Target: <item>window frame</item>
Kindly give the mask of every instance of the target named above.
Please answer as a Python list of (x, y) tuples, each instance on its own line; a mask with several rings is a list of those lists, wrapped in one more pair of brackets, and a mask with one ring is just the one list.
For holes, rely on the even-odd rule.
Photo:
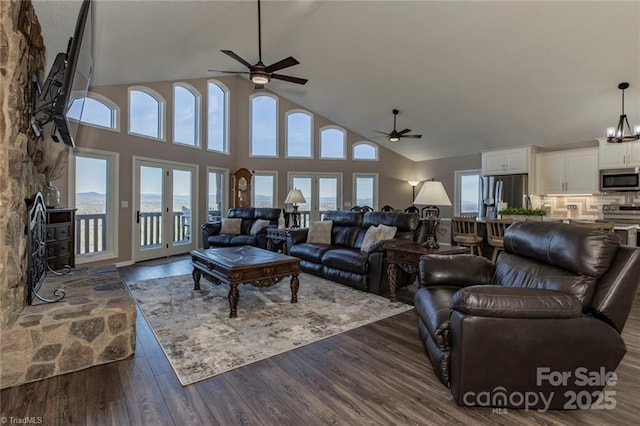
[(252, 205), (254, 206), (256, 205), (255, 198), (255, 187), (256, 189), (255, 180), (256, 176), (273, 176), (273, 189), (272, 187), (273, 195), (273, 204), (270, 208), (279, 208), (278, 185), (278, 171), (259, 170), (253, 172), (253, 181), (251, 193), (251, 197)]
[[(318, 133), (319, 135), (319, 159), (324, 160), (347, 160), (347, 130), (339, 126), (331, 124), (333, 125), (327, 125), (320, 128)], [(323, 143), (322, 133), (327, 130), (336, 130), (340, 131), (343, 135), (342, 146), (342, 157), (327, 157), (322, 155), (322, 151)]]
[[(249, 147), (249, 158), (279, 158), (279, 97), (270, 93), (260, 92), (252, 93), (249, 97)], [(254, 131), (253, 126), (253, 100), (259, 97), (267, 97), (273, 99), (275, 102), (275, 155), (259, 155), (253, 153), (253, 135)]]
[[(285, 158), (298, 159), (314, 159), (314, 114), (309, 111), (302, 109), (294, 109), (286, 112), (284, 116), (285, 132)], [(309, 156), (297, 156), (289, 154), (289, 123), (288, 118), (294, 114), (302, 114), (308, 116), (310, 120), (309, 139)]]
[(71, 97), (70, 106), (76, 99), (83, 98), (90, 98), (97, 102), (101, 103), (111, 110), (111, 120), (115, 127), (107, 127), (79, 120), (69, 117), (69, 120), (79, 123), (81, 125), (110, 131), (120, 133), (120, 121), (121, 109), (117, 104), (107, 97), (94, 92), (87, 92), (86, 95), (79, 92), (72, 93)]
[[(352, 160), (359, 161), (379, 161), (379, 146), (376, 144), (372, 142), (363, 140), (358, 142), (354, 143), (352, 147)], [(355, 153), (355, 149), (359, 146), (362, 146), (360, 145), (365, 145), (373, 147), (375, 152), (375, 158), (371, 159), (372, 158), (362, 158), (356, 157)]]
[[(128, 103), (128, 134), (134, 136), (148, 139), (156, 141), (166, 142), (166, 101), (163, 96), (154, 90), (145, 86), (130, 86), (127, 91), (128, 97), (127, 99)], [(140, 91), (154, 98), (158, 104), (158, 130), (160, 134), (160, 137), (156, 137), (142, 134), (131, 131), (131, 91)]]
[[(230, 92), (227, 86), (218, 80), (214, 79), (207, 80), (206, 115), (206, 150), (215, 153), (228, 155), (230, 154), (229, 133), (229, 128)], [(209, 106), (210, 102), (209, 93), (209, 85), (215, 85), (221, 90), (224, 96), (224, 109), (223, 113), (224, 117), (223, 122), (224, 129), (223, 130), (223, 151), (211, 148), (209, 144), (209, 123), (210, 119), (209, 114)]]
[(226, 217), (229, 207), (228, 208), (229, 200), (229, 169), (210, 166), (206, 166), (206, 198), (205, 207), (206, 211), (205, 216), (209, 222), (209, 193), (210, 195), (209, 177), (210, 173), (221, 173), (224, 179), (222, 187), (221, 206), (220, 205), (221, 213), (221, 217)]
[[(461, 204), (462, 200), (461, 195), (462, 188), (461, 187), (461, 178), (464, 176), (470, 176), (477, 175), (481, 183), (482, 176), (481, 169), (470, 169), (466, 170), (458, 170), (454, 171), (454, 200), (453, 204), (454, 208), (454, 216), (461, 216)], [(476, 216), (480, 216), (480, 211), (482, 207), (482, 193), (481, 184), (479, 184), (478, 191), (478, 211)], [(464, 213), (466, 215), (470, 213)]]
[[(172, 118), (172, 143), (179, 146), (197, 149), (201, 149), (202, 145), (201, 140), (201, 132), (202, 96), (198, 90), (193, 86), (184, 82), (175, 82), (172, 87), (172, 92), (173, 100), (172, 107), (173, 111)], [(176, 114), (175, 91), (177, 87), (183, 88), (192, 94), (195, 99), (195, 109), (194, 138), (194, 146), (187, 143), (176, 141), (175, 134), (176, 118)]]
[[(107, 238), (107, 251), (97, 253), (81, 254), (75, 253), (76, 248), (74, 240), (74, 252), (76, 265), (118, 258), (119, 254), (119, 162), (120, 153), (115, 152), (79, 147), (75, 147), (70, 153), (68, 181), (68, 198), (70, 207), (76, 207), (76, 160), (78, 156), (97, 159), (102, 159), (107, 161), (107, 206), (106, 211), (107, 219), (107, 223), (112, 225), (108, 227)], [(73, 223), (74, 229), (77, 224)]]
[(371, 207), (377, 211), (379, 203), (379, 173), (361, 173), (353, 173), (352, 182), (352, 206), (358, 205), (357, 202), (357, 178), (373, 178), (373, 195), (372, 193), (373, 201)]

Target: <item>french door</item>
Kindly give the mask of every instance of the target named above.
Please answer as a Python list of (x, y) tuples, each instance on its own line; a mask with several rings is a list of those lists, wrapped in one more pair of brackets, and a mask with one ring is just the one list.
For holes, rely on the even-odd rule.
[(193, 224), (198, 222), (195, 216), (197, 209), (195, 203), (197, 191), (196, 179), (198, 170), (197, 166), (148, 159), (134, 158), (134, 256), (135, 262), (184, 253), (195, 249), (195, 237)]
[(301, 215), (301, 226), (308, 226), (309, 221), (321, 220), (326, 210), (338, 210), (342, 204), (342, 173), (306, 173), (288, 172), (288, 190), (295, 188), (300, 189), (307, 202), (298, 204), (298, 209)]

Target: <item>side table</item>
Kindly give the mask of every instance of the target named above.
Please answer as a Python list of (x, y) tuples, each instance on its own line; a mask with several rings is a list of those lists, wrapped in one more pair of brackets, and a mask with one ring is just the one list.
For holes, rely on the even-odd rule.
[(442, 245), (438, 248), (434, 249), (428, 249), (419, 243), (411, 243), (387, 248), (387, 271), (389, 283), (390, 295), (390, 301), (397, 302), (396, 292), (398, 267), (410, 274), (418, 271), (420, 257), (427, 254), (438, 254), (447, 255), (466, 254), (470, 252), (467, 247)]
[(286, 244), (291, 228), (267, 228), (267, 249), (271, 251), (280, 251), (287, 256), (288, 253), (288, 249)]

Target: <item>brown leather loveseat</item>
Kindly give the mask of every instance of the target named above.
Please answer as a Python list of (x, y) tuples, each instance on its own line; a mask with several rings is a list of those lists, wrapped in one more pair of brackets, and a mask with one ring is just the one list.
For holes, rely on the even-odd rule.
[[(451, 391), (458, 405), (546, 409), (581, 408), (598, 400), (608, 406), (615, 403), (615, 388), (612, 374), (626, 353), (626, 347), (621, 334), (640, 282), (640, 249), (620, 245), (615, 233), (559, 223), (539, 222), (524, 222), (512, 224), (505, 233), (504, 250), (494, 266), (486, 258), (469, 255), (447, 256), (428, 255), (421, 258), (419, 270), (419, 289), (415, 296), (419, 332), (436, 375)], [(599, 393), (608, 382), (607, 393)]]

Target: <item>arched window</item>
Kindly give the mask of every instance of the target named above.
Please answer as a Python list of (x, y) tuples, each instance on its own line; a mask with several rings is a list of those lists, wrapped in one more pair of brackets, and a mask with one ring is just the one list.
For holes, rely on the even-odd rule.
[(353, 154), (352, 156), (354, 160), (367, 160), (378, 161), (378, 146), (370, 142), (364, 141), (353, 144)]
[(229, 152), (228, 140), (229, 100), (229, 90), (220, 82), (213, 80), (208, 80), (208, 90), (207, 99), (208, 103), (207, 120), (207, 149), (216, 152), (225, 153)]
[(278, 157), (278, 152), (277, 139), (278, 131), (277, 121), (278, 115), (278, 99), (275, 95), (260, 94), (250, 96), (250, 156), (273, 157)]
[(326, 126), (320, 130), (320, 158), (327, 159), (346, 159), (346, 132), (342, 129), (336, 126)]
[(161, 95), (151, 89), (145, 87), (137, 86), (129, 88), (129, 133), (136, 135), (143, 136), (155, 139), (164, 140), (164, 120), (165, 102)]
[(300, 158), (313, 158), (313, 115), (303, 110), (294, 110), (286, 113), (286, 156)]
[(186, 145), (193, 147), (200, 147), (200, 113), (201, 97), (198, 91), (190, 85), (183, 83), (176, 83), (173, 87), (174, 102), (173, 109), (173, 139), (174, 143)]
[(89, 92), (85, 97), (80, 96), (72, 97), (71, 105), (67, 117), (86, 125), (115, 130), (119, 130), (119, 107), (111, 100), (103, 96)]

